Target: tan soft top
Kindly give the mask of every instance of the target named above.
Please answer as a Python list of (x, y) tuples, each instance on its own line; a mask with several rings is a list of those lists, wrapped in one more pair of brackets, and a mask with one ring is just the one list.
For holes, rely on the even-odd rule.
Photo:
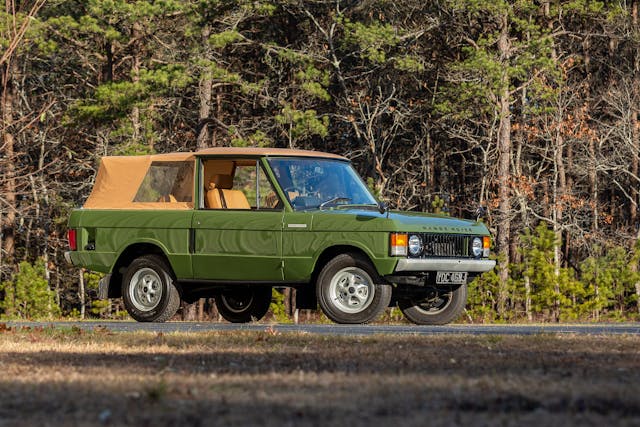
[(281, 156), (331, 158), (336, 159), (347, 160), (345, 157), (329, 153), (315, 151), (291, 149), (273, 148), (262, 148), (250, 147), (246, 148), (226, 147), (217, 147), (213, 148), (209, 148), (198, 151), (192, 154), (199, 156), (219, 155), (228, 156)]
[(178, 202), (132, 202), (152, 162), (157, 161), (171, 162), (193, 160), (193, 153), (171, 153), (167, 154), (135, 156), (108, 156), (102, 157), (101, 162), (92, 191), (83, 207), (88, 209), (189, 209), (193, 207), (192, 203)]
[(270, 156), (315, 157), (348, 160), (344, 157), (328, 153), (304, 150), (269, 148), (251, 148), (218, 147), (200, 150), (196, 152), (174, 153), (137, 156), (108, 156), (102, 157), (101, 162), (92, 191), (83, 207), (87, 209), (193, 209), (193, 202), (160, 201), (156, 202), (137, 202), (133, 201), (152, 162), (164, 162), (193, 161), (198, 156), (243, 156), (251, 157)]

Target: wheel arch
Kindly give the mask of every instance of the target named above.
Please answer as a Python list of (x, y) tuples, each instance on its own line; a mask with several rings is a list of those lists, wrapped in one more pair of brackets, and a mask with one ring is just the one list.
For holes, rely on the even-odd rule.
[(311, 283), (315, 285), (318, 275), (327, 262), (339, 255), (349, 253), (360, 255), (370, 262), (370, 263), (377, 275), (376, 280), (383, 280), (381, 275), (379, 274), (370, 254), (363, 249), (357, 246), (346, 244), (335, 245), (325, 248), (316, 259), (311, 277)]
[(128, 245), (122, 250), (113, 266), (108, 286), (108, 298), (117, 298), (122, 296), (121, 288), (123, 275), (126, 268), (137, 258), (144, 255), (156, 255), (162, 257), (175, 280), (175, 274), (171, 265), (170, 261), (165, 252), (157, 243), (151, 242), (136, 242)]

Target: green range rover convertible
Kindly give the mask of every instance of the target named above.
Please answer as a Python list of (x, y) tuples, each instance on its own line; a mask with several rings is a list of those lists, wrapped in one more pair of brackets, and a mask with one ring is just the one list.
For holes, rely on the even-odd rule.
[(445, 324), (457, 318), (466, 304), (466, 285), (474, 276), (492, 269), (496, 262), (489, 259), (490, 236), (484, 223), (412, 212), (391, 212), (374, 198), (346, 157), (312, 151), (248, 148), (215, 148), (188, 153), (103, 158), (92, 191), (83, 208), (74, 210), (69, 220), (69, 251), (65, 256), (72, 264), (106, 274), (100, 283), (100, 298), (121, 297), (129, 314), (138, 321), (166, 321), (176, 313), (181, 300), (192, 302), (202, 297), (214, 297), (221, 316), (232, 322), (246, 322), (264, 317), (270, 305), (272, 287), (295, 287), (297, 308), (320, 309), (337, 323), (364, 323), (373, 320), (390, 305), (398, 305), (408, 320), (418, 324)]

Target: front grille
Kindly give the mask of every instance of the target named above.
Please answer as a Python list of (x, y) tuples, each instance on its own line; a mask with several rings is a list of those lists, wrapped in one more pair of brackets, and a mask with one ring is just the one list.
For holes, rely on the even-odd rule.
[(470, 252), (470, 236), (464, 235), (433, 234), (425, 233), (421, 233), (420, 236), (423, 243), (423, 250), (421, 258), (430, 257), (471, 257)]

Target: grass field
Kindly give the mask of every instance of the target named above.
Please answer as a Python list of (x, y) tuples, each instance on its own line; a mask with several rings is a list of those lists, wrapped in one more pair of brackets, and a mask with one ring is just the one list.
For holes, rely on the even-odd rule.
[(47, 329), (31, 330), (5, 329), (0, 324), (0, 427), (28, 425), (133, 425), (137, 426), (276, 425), (346, 425), (351, 426), (396, 425), (401, 426), (496, 425), (531, 426), (640, 425), (640, 338), (636, 336), (557, 336), (553, 335), (515, 336), (405, 336), (339, 337), (275, 333), (266, 326), (263, 332), (234, 332), (161, 334)]

